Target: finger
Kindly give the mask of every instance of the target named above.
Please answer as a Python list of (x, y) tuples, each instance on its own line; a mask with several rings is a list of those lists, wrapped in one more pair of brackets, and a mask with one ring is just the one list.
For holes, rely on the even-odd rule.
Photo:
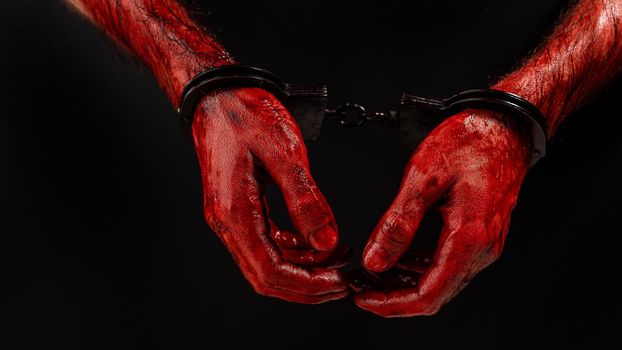
[[(352, 252), (348, 247), (340, 246), (330, 251), (318, 251), (313, 249), (302, 239), (295, 234), (291, 232), (284, 230), (278, 228), (274, 221), (268, 218), (270, 224), (273, 229), (271, 231), (271, 239), (275, 242), (281, 253), (284, 260), (296, 264), (312, 267), (339, 268), (348, 264), (351, 260), (352, 256)], [(268, 205), (264, 199), (264, 205), (267, 209)]]
[[(474, 275), (489, 263), (487, 244), (478, 241), (474, 232), (482, 229), (480, 225), (476, 224), (479, 220), (474, 220), (470, 223), (455, 221), (455, 217), (445, 219), (445, 226), (435, 255), (431, 265), (421, 277), (416, 287), (385, 292), (374, 290), (365, 291), (355, 296), (355, 302), (359, 307), (385, 317), (411, 316), (418, 315), (430, 315), (436, 313), (443, 305), (464, 288)], [(453, 212), (445, 214), (451, 216)]]
[(399, 317), (404, 317), (415, 316), (410, 314), (405, 310), (405, 306), (410, 304), (416, 291), (416, 288), (407, 288), (394, 291), (381, 291), (374, 289), (366, 289), (358, 293), (354, 297), (354, 301), (357, 306), (365, 310), (386, 318)]
[(258, 293), (266, 296), (275, 297), (286, 301), (307, 304), (318, 304), (330, 301), (341, 299), (347, 296), (349, 294), (348, 290), (339, 292), (316, 295), (308, 295), (292, 293), (281, 289), (275, 288), (266, 288), (261, 292)]
[[(340, 272), (334, 269), (306, 268), (285, 261), (275, 247), (268, 241), (256, 236), (247, 237), (241, 243), (235, 235), (225, 235), (225, 240), (232, 251), (235, 252), (236, 258), (246, 277), (258, 293), (281, 298), (287, 294), (290, 300), (301, 302), (320, 302), (324, 300), (331, 300), (349, 289)], [(284, 293), (278, 293), (274, 291), (281, 291)], [(305, 298), (314, 296), (318, 298)]]
[[(306, 250), (310, 247), (299, 237), (293, 233), (284, 230), (276, 229), (271, 233), (271, 238), (277, 245), (281, 250)], [(276, 227), (276, 225), (271, 221), (272, 226)]]
[[(344, 287), (336, 288), (333, 290), (330, 288), (322, 290), (316, 289), (291, 289), (275, 280), (275, 274), (266, 280), (259, 275), (250, 274), (247, 278), (257, 293), (261, 295), (273, 297), (292, 302), (311, 304), (321, 303), (342, 298), (349, 294), (349, 290)], [(315, 278), (331, 280), (335, 276), (320, 276), (318, 273)]]
[(270, 235), (271, 238), (281, 250), (310, 250), (311, 248), (303, 238), (296, 234), (292, 232), (285, 230), (279, 229), (277, 224), (269, 217), (269, 205), (267, 199), (267, 195), (263, 197), (265, 211), (270, 227), (272, 227)]
[(311, 267), (338, 268), (342, 267), (348, 264), (352, 256), (351, 250), (348, 247), (340, 246), (332, 251), (293, 250), (288, 250), (280, 249), (284, 260), (296, 264)]
[(317, 298), (297, 298), (301, 302), (318, 302), (322, 300), (329, 300), (337, 296), (329, 294), (347, 292), (347, 286), (338, 271), (325, 269), (306, 269), (284, 261), (278, 249), (269, 236), (272, 227), (268, 221), (263, 203), (264, 191), (255, 178), (256, 170), (248, 170), (254, 166), (251, 154), (246, 158), (242, 156), (235, 160), (236, 168), (229, 171), (222, 168), (212, 176), (205, 183), (206, 198), (205, 205), (206, 220), (217, 233), (233, 256), (246, 278), (257, 292), (278, 297), (284, 295), (273, 292), (280, 289), (291, 293), (288, 300), (294, 300), (296, 295), (317, 296)]
[[(287, 261), (279, 255), (272, 270), (269, 275), (269, 279), (263, 283), (270, 287), (275, 287), (299, 294), (312, 295), (324, 294), (344, 291), (348, 289), (344, 278), (340, 271), (335, 269), (321, 267), (303, 266), (297, 265)], [(270, 230), (277, 230), (278, 228), (272, 225)]]
[(315, 302), (322, 300), (331, 300), (336, 296), (330, 294), (347, 292), (347, 286), (340, 272), (334, 269), (306, 268), (285, 261), (278, 250), (267, 238), (256, 235), (248, 235), (240, 241), (237, 235), (230, 235), (225, 237), (233, 251), (235, 251), (241, 266), (246, 266), (243, 270), (248, 272), (244, 274), (258, 293), (282, 298), (283, 293), (272, 293), (278, 290), (284, 291), (291, 294), (289, 300), (298, 296), (319, 296), (315, 298), (298, 298), (298, 302), (310, 302), (311, 299)]
[[(258, 180), (261, 172), (256, 163), (256, 159), (248, 150), (245, 144), (238, 142), (234, 134), (216, 135), (208, 133), (212, 129), (195, 122), (193, 128), (198, 159), (201, 168), (204, 191), (204, 208), (206, 221), (218, 235), (231, 253), (246, 278), (257, 291), (285, 290), (293, 295), (316, 296), (320, 299), (329, 294), (347, 292), (347, 287), (338, 271), (325, 269), (307, 269), (285, 262), (282, 258), (278, 249), (269, 236), (271, 227), (267, 220), (266, 209), (263, 204), (264, 190), (263, 181)], [(301, 302), (308, 302), (308, 298), (299, 297)]]
[(276, 127), (273, 135), (267, 135), (268, 140), (257, 142), (254, 146), (254, 154), (256, 155), (282, 192), (292, 222), (297, 232), (309, 243), (312, 248), (319, 250), (331, 250), (337, 246), (338, 236), (337, 226), (332, 212), (326, 200), (318, 188), (310, 173), (306, 150), (299, 131), (288, 112), (280, 109), (279, 113), (287, 114), (288, 118), (280, 119), (280, 125)]
[(340, 271), (335, 269), (317, 268), (305, 268), (288, 262), (282, 261), (275, 269), (271, 269), (267, 275), (257, 275), (257, 281), (256, 290), (261, 293), (266, 290), (283, 290), (293, 294), (312, 296), (319, 296), (332, 293), (339, 293), (349, 290)]
[(435, 263), (422, 275), (414, 288), (403, 288), (385, 291), (379, 290), (365, 290), (355, 296), (355, 302), (359, 307), (384, 317), (407, 317), (421, 315), (433, 315), (447, 302), (465, 287), (473, 276), (473, 272), (470, 267), (473, 263), (470, 259), (463, 256), (459, 253), (449, 253), (445, 252), (440, 263)]
[(445, 190), (449, 185), (449, 176), (442, 168), (434, 163), (427, 163), (424, 155), (416, 153), (407, 168), (398, 194), (388, 210), (384, 214), (374, 229), (363, 253), (363, 266), (367, 269), (374, 272), (383, 272), (394, 266), (407, 250), (412, 242), (416, 231), (427, 209), (442, 196)]
[[(244, 228), (239, 228), (232, 234), (223, 236), (227, 244), (234, 253), (247, 278), (258, 293), (282, 298), (283, 293), (277, 293), (273, 291), (281, 290), (291, 294), (289, 300), (299, 295), (319, 297), (313, 299), (315, 303), (325, 299), (329, 300), (335, 297), (328, 294), (347, 292), (347, 286), (339, 271), (331, 269), (305, 268), (285, 261), (280, 252), (269, 237), (267, 230), (278, 230), (275, 226), (269, 225), (267, 218), (263, 217), (262, 201), (251, 201), (257, 206), (254, 211), (249, 210), (250, 217), (248, 222), (242, 216), (236, 221), (249, 223), (253, 232), (245, 232)], [(310, 302), (310, 299), (299, 297), (298, 302)], [(256, 224), (251, 220), (257, 220)], [(263, 221), (262, 225), (258, 224)]]

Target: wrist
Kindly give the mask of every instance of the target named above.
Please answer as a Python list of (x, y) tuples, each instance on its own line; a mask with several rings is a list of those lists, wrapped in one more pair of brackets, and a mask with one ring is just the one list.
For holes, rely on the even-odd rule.
[(467, 139), (476, 139), (483, 143), (487, 144), (490, 149), (489, 154), (503, 154), (510, 159), (513, 163), (523, 165), (527, 169), (531, 161), (531, 156), (532, 140), (530, 134), (521, 121), (507, 114), (486, 110), (474, 110), (476, 109), (463, 112), (458, 120), (463, 126), (469, 136)]
[(515, 94), (528, 101), (540, 111), (546, 123), (546, 137), (549, 141), (553, 136), (558, 124), (556, 121), (562, 116), (562, 111), (558, 108), (554, 108), (553, 100), (561, 96), (554, 96), (555, 87), (529, 74), (528, 69), (525, 68), (517, 71), (507, 76), (496, 84), (492, 86), (492, 89), (503, 91)]
[[(159, 84), (167, 94), (174, 106), (178, 106), (182, 91), (188, 82), (198, 74), (208, 69), (237, 63), (234, 59), (210, 34), (193, 22), (184, 9), (176, 3), (173, 9), (161, 4), (157, 6), (151, 5), (145, 9), (145, 29), (150, 37), (138, 40), (133, 51), (150, 68)], [(162, 0), (163, 4), (170, 0)]]
[(169, 99), (175, 107), (179, 106), (184, 88), (191, 80), (202, 72), (212, 68), (235, 64), (237, 63), (230, 55), (223, 50), (222, 54), (206, 57), (202, 54), (190, 53), (182, 55), (172, 52), (168, 58), (168, 62), (161, 71), (156, 67), (152, 69), (153, 74), (165, 91), (169, 95)]
[(233, 58), (203, 28), (196, 24), (178, 0), (119, 0), (115, 1), (103, 0), (69, 0), (71, 4), (127, 51), (135, 56), (149, 68), (173, 105), (177, 107), (183, 87), (190, 79), (203, 70), (221, 65), (234, 63)]
[(261, 88), (255, 87), (228, 87), (216, 89), (203, 96), (196, 109), (193, 120), (211, 118), (215, 115), (220, 114), (235, 114), (235, 119), (240, 121), (247, 116), (252, 116), (256, 120), (261, 119), (263, 115), (280, 111), (285, 109), (277, 98), (270, 92)]

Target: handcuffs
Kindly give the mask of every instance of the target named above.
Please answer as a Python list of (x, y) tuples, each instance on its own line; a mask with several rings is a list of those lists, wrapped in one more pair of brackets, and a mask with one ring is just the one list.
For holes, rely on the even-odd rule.
[(334, 109), (328, 109), (328, 94), (326, 85), (308, 85), (284, 83), (269, 71), (255, 67), (243, 65), (228, 65), (206, 70), (190, 80), (183, 90), (180, 104), (177, 111), (182, 127), (189, 133), (197, 104), (211, 91), (222, 88), (259, 87), (275, 95), (293, 116), (299, 127), (304, 140), (318, 140), (323, 123), (327, 119), (337, 120), (342, 127), (360, 126), (369, 121), (399, 128), (401, 145), (413, 151), (429, 132), (450, 116), (468, 108), (490, 109), (516, 117), (525, 126), (531, 137), (531, 167), (545, 155), (546, 141), (546, 121), (538, 108), (516, 94), (492, 89), (479, 89), (463, 91), (445, 99), (426, 98), (406, 93), (402, 94), (399, 111), (368, 113), (361, 105), (348, 103)]
[[(216, 89), (225, 88), (256, 87), (264, 89), (275, 95), (294, 117), (299, 127), (304, 140), (317, 140), (325, 119), (337, 120), (342, 127), (353, 127), (362, 125), (368, 121), (399, 128), (401, 144), (411, 150), (415, 149), (428, 133), (448, 117), (468, 108), (477, 108), (498, 111), (517, 118), (527, 129), (531, 137), (531, 158), (530, 167), (545, 155), (546, 137), (546, 121), (538, 108), (516, 94), (490, 89), (480, 89), (463, 91), (445, 99), (432, 99), (404, 93), (401, 98), (399, 111), (391, 111), (384, 113), (368, 113), (362, 105), (347, 103), (335, 109), (329, 109), (327, 89), (326, 85), (304, 85), (283, 83), (269, 71), (256, 67), (240, 65), (229, 65), (207, 70), (199, 74), (189, 82), (183, 90), (180, 104), (177, 112), (183, 128), (189, 136), (196, 107), (207, 94)], [(399, 269), (394, 269), (378, 274), (361, 269), (354, 269), (348, 273), (347, 278), (350, 287), (355, 291), (370, 288), (389, 290), (393, 288), (411, 288), (417, 285), (420, 274)]]

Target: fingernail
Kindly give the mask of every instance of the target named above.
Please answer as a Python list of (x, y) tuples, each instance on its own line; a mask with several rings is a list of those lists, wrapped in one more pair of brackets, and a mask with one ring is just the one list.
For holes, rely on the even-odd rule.
[(389, 267), (388, 258), (384, 250), (379, 244), (375, 243), (367, 250), (364, 258), (365, 266), (369, 270), (375, 272), (382, 272), (386, 271)]
[(317, 230), (310, 235), (309, 242), (315, 249), (322, 250), (328, 250), (332, 249), (336, 246), (338, 238), (336, 231), (328, 225), (326, 225)]

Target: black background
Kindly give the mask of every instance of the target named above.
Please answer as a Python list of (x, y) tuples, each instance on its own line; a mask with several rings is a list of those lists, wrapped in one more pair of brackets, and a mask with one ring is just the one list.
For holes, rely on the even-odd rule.
[[(253, 347), (312, 348), (483, 349), (522, 348), (527, 346), (620, 348), (620, 210), (622, 163), (620, 82), (614, 83), (566, 121), (549, 147), (548, 156), (530, 171), (524, 184), (503, 255), (435, 316), (403, 319), (383, 319), (356, 308), (350, 299), (314, 306), (293, 304), (256, 295), (202, 218), (200, 174), (192, 145), (181, 134), (170, 106), (148, 72), (113, 51), (98, 32), (58, 1), (25, 0), (4, 2), (0, 11), (0, 249), (2, 260), (2, 349), (189, 349)], [(565, 1), (463, 1), (438, 1), (401, 3), (389, 1), (346, 4), (342, 2), (202, 2), (203, 20), (241, 62), (266, 67), (287, 81), (328, 83), (333, 105), (348, 101), (360, 102), (375, 110), (395, 107), (403, 90), (443, 97), (462, 89), (486, 86), (514, 66), (540, 41), (557, 19)], [(399, 149), (396, 130), (369, 127), (345, 131), (329, 124), (318, 142), (308, 144), (312, 171), (337, 216), (343, 241), (360, 250), (373, 225), (396, 192), (405, 158)]]

